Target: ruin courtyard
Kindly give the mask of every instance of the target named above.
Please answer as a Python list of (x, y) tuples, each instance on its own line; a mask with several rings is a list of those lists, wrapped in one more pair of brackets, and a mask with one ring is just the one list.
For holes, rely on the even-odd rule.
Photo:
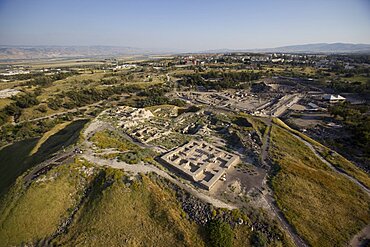
[(222, 178), (227, 170), (234, 165), (236, 165), (240, 160), (238, 156), (225, 151), (203, 141), (192, 141), (162, 156), (161, 158), (164, 162), (182, 173), (186, 178), (195, 182), (207, 190), (211, 190), (215, 183)]

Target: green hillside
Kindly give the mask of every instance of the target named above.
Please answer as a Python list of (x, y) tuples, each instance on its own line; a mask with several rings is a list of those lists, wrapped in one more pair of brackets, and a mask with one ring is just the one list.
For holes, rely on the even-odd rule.
[[(204, 246), (204, 242), (198, 232), (198, 226), (181, 217), (182, 212), (173, 195), (169, 191), (165, 191), (147, 177), (143, 176), (140, 180), (136, 180), (132, 183), (128, 182), (121, 171), (108, 171), (104, 178), (93, 190), (91, 197), (78, 214), (76, 221), (71, 227), (66, 235), (64, 235), (55, 240), (56, 243), (64, 245), (81, 246), (118, 246), (122, 244), (126, 244), (130, 246)], [(112, 184), (106, 188), (107, 184)]]
[(366, 194), (356, 185), (346, 178), (333, 171), (317, 157), (314, 154), (306, 145), (291, 135), (288, 131), (273, 125), (271, 135), (271, 141), (270, 154), (275, 165), (276, 172), (271, 181), (279, 207), (281, 208), (289, 222), (295, 227), (298, 233), (302, 236), (313, 246), (345, 246), (351, 238), (356, 233), (369, 222), (370, 218), (369, 205), (370, 207), (370, 200)]
[(29, 188), (25, 189), (23, 187), (24, 182), (22, 176), (18, 178), (17, 183), (3, 199), (0, 208), (0, 222), (1, 226), (0, 231), (0, 246), (20, 245), (21, 243), (32, 242), (37, 242), (51, 235), (57, 228), (62, 219), (68, 216), (68, 212), (77, 203), (81, 196), (83, 190), (92, 178), (92, 176), (87, 177), (79, 171), (77, 163), (72, 165), (61, 166), (54, 169), (45, 175), (40, 177), (31, 184)]
[[(165, 190), (145, 176), (130, 182), (122, 171), (115, 170), (95, 168), (83, 162), (78, 162), (73, 164), (65, 165), (53, 169), (46, 174), (36, 179), (27, 190), (23, 188), (23, 177), (19, 178), (16, 185), (3, 199), (1, 204), (0, 233), (0, 246), (8, 246), (19, 245), (23, 243), (44, 243), (48, 241), (58, 244), (69, 245), (100, 246), (105, 243), (111, 246), (119, 246), (125, 242), (132, 246), (146, 244), (153, 246), (179, 246), (183, 245), (192, 246), (203, 246), (204, 242), (198, 233), (198, 226), (183, 218), (183, 214), (173, 194)], [(73, 215), (73, 221), (67, 233), (54, 234), (61, 225), (72, 215), (77, 207), (77, 214)]]

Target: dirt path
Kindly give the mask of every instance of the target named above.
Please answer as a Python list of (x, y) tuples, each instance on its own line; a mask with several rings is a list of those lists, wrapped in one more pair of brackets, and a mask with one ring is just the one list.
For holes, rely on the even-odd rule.
[(358, 233), (353, 237), (349, 244), (350, 247), (359, 247), (368, 246), (366, 245), (370, 243), (370, 224), (365, 227)]
[(118, 169), (122, 169), (125, 171), (135, 173), (133, 174), (143, 173), (147, 174), (148, 173), (153, 172), (169, 180), (188, 192), (206, 202), (211, 204), (216, 207), (222, 208), (226, 208), (231, 210), (236, 208), (234, 205), (228, 204), (217, 199), (211, 197), (199, 191), (180, 182), (169, 175), (169, 174), (155, 166), (142, 163), (131, 165), (121, 161), (104, 159), (94, 156), (91, 154), (84, 154), (80, 156), (90, 162), (100, 166), (107, 166)]
[[(296, 246), (301, 247), (306, 247), (308, 246), (296, 232), (295, 230), (289, 223), (286, 219), (284, 215), (278, 207), (275, 202), (274, 196), (273, 195), (273, 191), (270, 191), (270, 192), (264, 195), (264, 198), (273, 214), (274, 214), (281, 226), (286, 232), (294, 242)], [(270, 169), (271, 166), (268, 162), (268, 152), (270, 144), (270, 140), (271, 128), (272, 125), (271, 120), (265, 120), (267, 121), (263, 121), (268, 125), (268, 129), (267, 132), (263, 137), (263, 144), (261, 150), (261, 163), (262, 167), (266, 169)]]
[(23, 120), (16, 123), (12, 123), (16, 126), (26, 122), (33, 122), (45, 119), (50, 119), (56, 116), (59, 116), (64, 115), (69, 113), (73, 113), (78, 111), (80, 110), (87, 109), (90, 107), (95, 106), (101, 103), (103, 101), (101, 101), (88, 105), (80, 107), (65, 111), (61, 112), (54, 113), (49, 115), (32, 119), (27, 120)]
[[(147, 174), (148, 173), (153, 172), (169, 180), (191, 194), (212, 205), (219, 208), (236, 209), (237, 207), (233, 205), (225, 203), (191, 187), (184, 184), (171, 176), (166, 172), (153, 165), (142, 163), (132, 165), (124, 162), (113, 159), (105, 159), (95, 156), (95, 155), (91, 148), (93, 144), (88, 140), (93, 134), (105, 128), (110, 128), (111, 126), (99, 120), (95, 120), (87, 127), (83, 133), (85, 137), (85, 141), (81, 145), (85, 151), (84, 153), (79, 156), (83, 158), (90, 162), (100, 166), (108, 166), (114, 168), (119, 169), (136, 174), (141, 173)], [(142, 144), (143, 145), (146, 147), (146, 145)]]

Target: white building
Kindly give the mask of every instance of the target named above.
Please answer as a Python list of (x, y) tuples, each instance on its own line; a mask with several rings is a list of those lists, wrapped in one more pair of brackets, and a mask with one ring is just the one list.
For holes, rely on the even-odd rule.
[(343, 102), (347, 99), (346, 98), (340, 95), (324, 95), (323, 98), (325, 100), (331, 102), (329, 103), (334, 103)]

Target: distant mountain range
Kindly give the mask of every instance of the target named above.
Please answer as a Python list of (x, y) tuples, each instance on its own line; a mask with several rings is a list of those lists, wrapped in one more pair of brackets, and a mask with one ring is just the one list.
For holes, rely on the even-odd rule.
[(109, 56), (132, 55), (149, 54), (153, 53), (152, 51), (139, 48), (119, 46), (0, 46), (0, 60), (13, 59), (37, 59), (44, 58), (77, 57), (86, 57)]
[[(171, 51), (155, 50), (151, 50), (132, 47), (118, 46), (0, 46), (0, 60), (25, 59), (55, 58), (66, 57), (87, 57), (110, 56), (135, 55), (161, 54), (166, 53), (171, 53)], [(341, 53), (363, 53), (370, 54), (370, 44), (333, 43), (317, 43), (313, 44), (295, 45), (261, 49), (223, 49), (203, 51), (199, 53), (214, 53), (237, 52), (258, 52), (262, 53), (267, 52), (298, 53), (322, 53), (326, 54)]]
[(261, 51), (272, 52), (298, 53), (370, 53), (370, 44), (361, 44), (341, 43), (318, 43), (314, 44), (294, 45), (274, 48), (265, 49), (261, 49)]
[(341, 53), (339, 54), (348, 53), (363, 53), (370, 54), (370, 44), (363, 44), (341, 43), (314, 43), (316, 44), (311, 44), (295, 45), (278, 47), (274, 48), (252, 49), (241, 49), (237, 50), (227, 49), (209, 50), (204, 53), (213, 53), (234, 52), (255, 52), (268, 53), (272, 52), (287, 53), (313, 53), (332, 54)]

